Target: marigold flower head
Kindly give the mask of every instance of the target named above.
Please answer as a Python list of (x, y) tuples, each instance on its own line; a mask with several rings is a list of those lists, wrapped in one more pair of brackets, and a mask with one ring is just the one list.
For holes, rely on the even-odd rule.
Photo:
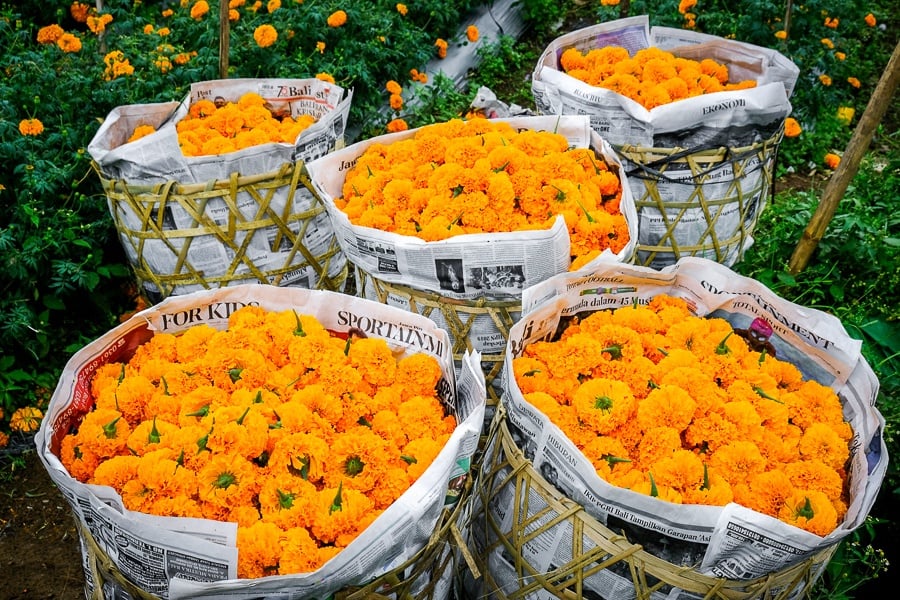
[(330, 74), (326, 72), (320, 72), (315, 75), (315, 78), (330, 83), (335, 83), (334, 77)]
[(171, 17), (174, 13), (175, 12), (171, 9), (167, 8), (162, 11), (161, 15), (165, 18)]
[(64, 52), (71, 53), (79, 52), (82, 48), (82, 43), (80, 38), (73, 34), (69, 33), (64, 33), (56, 42), (57, 46)]
[(678, 8), (679, 13), (683, 15), (692, 9), (697, 4), (697, 0), (680, 0)]
[(861, 88), (861, 83), (858, 78), (854, 77), (847, 77), (847, 82), (853, 87), (857, 89)]
[(253, 37), (256, 43), (259, 47), (264, 48), (271, 46), (277, 41), (278, 35), (277, 31), (271, 24), (264, 24), (257, 27), (254, 31)]
[(466, 29), (466, 36), (469, 42), (473, 43), (478, 41), (480, 34), (479, 30), (478, 30), (477, 26), (473, 25), (469, 25)]
[(385, 85), (385, 89), (391, 94), (399, 94), (402, 92), (402, 88), (399, 83), (394, 80), (389, 80)]
[(877, 19), (875, 17), (872, 13), (868, 13), (865, 17), (864, 20), (866, 24), (870, 27), (875, 27), (877, 23)]
[(334, 28), (338, 28), (346, 24), (348, 17), (346, 12), (342, 10), (338, 10), (329, 15), (326, 22), (328, 26)]
[(402, 15), (402, 16), (406, 16), (408, 9), (406, 5), (401, 3), (397, 3), (395, 7), (398, 13)]
[(76, 1), (71, 4), (69, 11), (74, 21), (81, 23), (85, 23), (87, 19), (90, 9), (90, 5)]
[(395, 111), (399, 111), (403, 105), (403, 97), (399, 94), (391, 94), (389, 99), (390, 103), (390, 107)]
[(20, 121), (19, 126), (20, 133), (25, 136), (38, 136), (44, 131), (44, 127), (41, 121), (35, 118), (25, 119)]
[(855, 109), (852, 107), (842, 106), (837, 109), (836, 117), (839, 121), (845, 125), (849, 126), (852, 121), (855, 114)]
[(32, 406), (18, 408), (11, 416), (9, 423), (10, 429), (15, 432), (29, 433), (37, 431), (43, 418), (43, 413), (39, 408)]
[(828, 168), (833, 170), (837, 168), (841, 160), (840, 156), (834, 153), (827, 153), (824, 158), (823, 162)]
[(190, 15), (193, 19), (198, 20), (202, 19), (205, 15), (209, 13), (210, 8), (208, 2), (205, 0), (199, 0), (194, 4), (193, 4), (190, 11)]
[(831, 39), (827, 38), (823, 38), (822, 37), (821, 42), (825, 47), (829, 49), (833, 49), (834, 48), (834, 44)]
[(316, 44), (316, 50), (321, 54), (323, 54), (326, 48), (326, 43), (322, 41), (318, 41)]
[(836, 29), (839, 25), (839, 19), (837, 18), (826, 17), (824, 23), (825, 26), (829, 28)]
[(435, 41), (434, 45), (437, 49), (438, 57), (442, 59), (446, 57), (448, 45), (447, 41), (441, 38), (439, 38)]
[(41, 44), (54, 44), (66, 32), (59, 25), (55, 24), (49, 25), (39, 29), (37, 35), (37, 42)]
[(802, 129), (798, 121), (792, 117), (788, 117), (785, 121), (785, 128), (784, 135), (789, 138), (797, 137), (802, 133)]
[(840, 61), (844, 61), (846, 58), (846, 54), (843, 52), (835, 52), (835, 58)]
[(107, 13), (100, 15), (89, 15), (86, 20), (86, 24), (91, 32), (97, 35), (101, 34), (106, 30), (106, 26), (113, 21), (113, 16)]
[(822, 74), (818, 76), (819, 81), (825, 86), (831, 86), (832, 84), (832, 80), (830, 76), (826, 74)]
[(271, 14), (281, 8), (281, 0), (269, 0), (267, 4), (267, 12)]

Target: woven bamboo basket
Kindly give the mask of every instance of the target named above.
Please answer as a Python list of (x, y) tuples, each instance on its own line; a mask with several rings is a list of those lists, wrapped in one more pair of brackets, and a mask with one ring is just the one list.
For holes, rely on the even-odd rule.
[(693, 256), (705, 258), (730, 266), (742, 258), (744, 252), (752, 243), (752, 234), (773, 190), (776, 155), (783, 133), (783, 127), (768, 139), (744, 147), (686, 148), (653, 148), (626, 144), (616, 148), (629, 181), (638, 215), (638, 240), (635, 263), (659, 269), (674, 264), (680, 257)]
[(406, 309), (431, 319), (448, 332), (451, 338), (453, 359), (458, 363), (467, 351), (482, 350), (473, 338), (472, 330), (478, 321), (493, 323), (493, 329), (502, 336), (502, 344), (491, 344), (501, 348), (495, 351), (483, 351), (481, 357), (488, 394), (488, 407), (496, 406), (501, 394), (500, 377), (505, 359), (509, 330), (518, 319), (521, 312), (521, 299), (509, 300), (494, 300), (484, 297), (471, 300), (460, 300), (430, 291), (417, 289), (410, 286), (388, 282), (368, 273), (357, 266), (355, 272), (359, 295), (386, 304), (401, 304)]
[[(590, 598), (646, 600), (668, 598), (698, 598), (724, 600), (781, 600), (804, 597), (837, 549), (837, 543), (790, 567), (752, 580), (734, 580), (707, 576), (690, 567), (670, 563), (601, 523), (554, 487), (539, 473), (516, 444), (500, 410), (492, 423), (488, 446), (482, 466), (470, 528), (470, 545), (481, 579), (468, 578), (464, 583), (469, 597), (487, 597), (508, 600), (547, 596), (575, 599)], [(527, 547), (546, 547), (542, 541), (558, 535), (571, 540), (571, 554), (561, 558), (558, 551), (554, 559), (562, 563), (545, 569), (536, 567), (534, 553)], [(511, 495), (511, 502), (496, 510), (497, 498)], [(507, 513), (510, 526), (504, 526), (499, 512)]]
[[(348, 273), (347, 262), (333, 234), (322, 202), (308, 190), (309, 181), (300, 160), (270, 172), (248, 176), (232, 173), (230, 178), (194, 184), (183, 184), (173, 181), (151, 185), (139, 185), (105, 178), (95, 163), (120, 240), (143, 293), (154, 303), (169, 296), (242, 283), (264, 283), (279, 286), (293, 285), (342, 292)], [(211, 260), (211, 251), (227, 260)], [(177, 224), (174, 214), (183, 216)]]
[[(334, 594), (334, 600), (429, 600), (445, 597), (446, 590), (440, 586), (455, 582), (458, 573), (466, 572), (478, 574), (474, 559), (469, 551), (459, 526), (474, 497), (473, 479), (469, 477), (455, 504), (444, 509), (437, 526), (425, 546), (403, 563), (374, 579), (364, 586), (346, 588)], [(96, 541), (85, 524), (76, 517), (76, 527), (82, 547), (83, 562), (86, 578), (91, 584), (86, 587), (85, 596), (88, 600), (102, 600), (118, 597), (124, 590), (133, 600), (160, 600), (160, 596), (150, 593), (130, 582)]]

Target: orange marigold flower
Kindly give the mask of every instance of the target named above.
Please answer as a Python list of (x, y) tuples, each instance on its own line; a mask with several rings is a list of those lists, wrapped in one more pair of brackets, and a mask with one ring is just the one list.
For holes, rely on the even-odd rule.
[(330, 83), (335, 83), (335, 80), (333, 76), (326, 72), (320, 72), (315, 75), (315, 78)]
[(841, 160), (840, 156), (834, 153), (827, 153), (824, 158), (824, 163), (828, 168), (833, 170), (837, 168)]
[(259, 26), (254, 30), (253, 37), (256, 43), (259, 47), (264, 48), (271, 46), (277, 41), (278, 35), (277, 30), (272, 25), (264, 24)]
[(624, 383), (608, 379), (597, 378), (588, 380), (581, 384), (575, 392), (572, 403), (578, 416), (585, 424), (601, 434), (607, 434), (623, 424), (634, 415), (637, 405), (628, 385)]
[(153, 25), (151, 24), (146, 24), (143, 29), (144, 34), (148, 34), (148, 35), (153, 33)]
[(234, 9), (229, 9), (228, 13), (228, 17), (230, 22), (237, 22), (240, 18), (240, 14), (238, 10)]
[(601, 5), (604, 6), (618, 6), (620, 2), (620, 0), (601, 0)]
[(829, 86), (833, 83), (831, 77), (826, 74), (822, 74), (817, 77), (824, 86)]
[(20, 133), (24, 136), (38, 136), (44, 131), (44, 127), (41, 121), (35, 118), (25, 119), (20, 121), (19, 126)]
[(437, 49), (438, 57), (442, 59), (446, 57), (448, 45), (447, 41), (441, 38), (439, 38), (435, 41), (434, 45)]
[(171, 31), (168, 27), (162, 27), (157, 30), (157, 34), (161, 37), (165, 37), (169, 35)]
[(37, 431), (44, 416), (42, 411), (36, 407), (32, 406), (18, 408), (11, 416), (9, 423), (10, 430), (16, 432), (29, 433)]
[(113, 21), (113, 16), (110, 14), (103, 14), (98, 16), (94, 15), (87, 16), (86, 23), (91, 32), (98, 35), (104, 32), (107, 25)]
[(399, 94), (402, 92), (402, 88), (399, 83), (394, 80), (390, 80), (385, 84), (385, 89), (391, 94)]
[(478, 41), (480, 34), (479, 29), (474, 25), (469, 25), (466, 29), (466, 36), (469, 42), (473, 43)]
[[(282, 544), (286, 536), (285, 531), (276, 524), (263, 521), (259, 521), (247, 527), (238, 527), (237, 536), (238, 558), (238, 576), (242, 578), (257, 578), (266, 576), (277, 572), (282, 551)], [(303, 528), (298, 528), (304, 532)]]
[(85, 23), (87, 19), (90, 9), (90, 5), (76, 1), (71, 4), (69, 11), (74, 21), (81, 23)]
[(834, 43), (828, 38), (823, 38), (822, 37), (821, 42), (825, 47), (829, 49), (833, 49), (834, 47)]
[(777, 39), (782, 40), (786, 40), (788, 36), (787, 32), (783, 30), (779, 30), (774, 33), (774, 35)]
[(852, 77), (847, 77), (847, 82), (853, 87), (857, 89), (861, 88), (861, 83), (858, 78)]
[(870, 27), (874, 27), (877, 23), (877, 21), (875, 17), (872, 13), (868, 13), (865, 17), (864, 20), (866, 24)]
[(843, 52), (835, 52), (835, 54), (834, 55), (836, 59), (840, 61), (844, 61), (846, 58), (846, 54)]
[(401, 3), (397, 3), (395, 7), (398, 12), (399, 13), (403, 16), (406, 16), (408, 9), (406, 5)]
[(65, 33), (56, 41), (57, 46), (64, 52), (71, 53), (79, 52), (82, 48), (82, 42), (75, 34)]
[(832, 532), (837, 525), (837, 512), (834, 506), (823, 493), (813, 490), (798, 490), (788, 498), (778, 515), (784, 521), (820, 536), (824, 536)]
[(824, 23), (825, 26), (829, 28), (835, 29), (838, 27), (839, 23), (839, 19), (837, 18), (826, 17)]
[(678, 8), (679, 13), (683, 15), (692, 9), (697, 4), (697, 0), (680, 0)]
[(65, 32), (58, 24), (52, 24), (39, 29), (37, 35), (37, 42), (41, 44), (55, 44)]
[(171, 9), (167, 8), (162, 11), (161, 15), (165, 18), (171, 17), (174, 13), (175, 12)]
[(191, 8), (190, 15), (193, 19), (198, 20), (202, 19), (209, 12), (210, 8), (208, 2), (205, 0), (198, 0)]
[(390, 106), (393, 110), (398, 111), (402, 108), (403, 104), (403, 97), (399, 94), (391, 94), (389, 102), (390, 102)]
[(319, 41), (316, 44), (316, 50), (321, 54), (323, 54), (326, 48), (326, 46), (325, 42)]
[(784, 135), (789, 138), (797, 137), (802, 133), (802, 129), (798, 121), (792, 117), (788, 117), (785, 121), (785, 126)]
[(277, 10), (281, 8), (281, 0), (269, 0), (267, 4), (267, 13), (273, 13)]
[(334, 28), (338, 28), (346, 24), (348, 17), (346, 12), (342, 10), (337, 10), (330, 15), (327, 19), (327, 26)]

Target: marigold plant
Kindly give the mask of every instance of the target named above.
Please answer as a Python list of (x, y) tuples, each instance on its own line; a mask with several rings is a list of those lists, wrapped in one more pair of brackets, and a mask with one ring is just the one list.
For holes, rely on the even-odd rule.
[(110, 486), (118, 491), (127, 509), (156, 515), (200, 517), (238, 523), (239, 576), (247, 578), (312, 571), (342, 549), (412, 485), (442, 449), (457, 424), (453, 416), (446, 413), (435, 390), (442, 373), (437, 361), (427, 354), (414, 354), (397, 358), (383, 339), (331, 333), (314, 317), (294, 311), (270, 312), (258, 307), (245, 307), (232, 314), (226, 330), (218, 331), (207, 325), (195, 326), (178, 335), (158, 333), (138, 349), (127, 363), (108, 363), (98, 369), (91, 384), (94, 407), (61, 443), (60, 459), (74, 478), (86, 483)]
[(654, 297), (647, 306), (624, 307), (573, 319), (555, 341), (533, 342), (511, 365), (522, 396), (561, 428), (594, 465), (599, 476), (611, 484), (679, 503), (723, 505), (733, 501), (823, 536), (831, 532), (846, 514), (848, 499), (846, 466), (850, 455), (851, 428), (844, 419), (840, 399), (831, 388), (803, 378), (798, 369), (723, 319), (694, 317), (684, 301), (664, 294)]
[(13, 412), (10, 418), (9, 425), (11, 431), (25, 433), (33, 433), (38, 429), (43, 418), (43, 412), (36, 407), (30, 406), (20, 408)]
[(374, 143), (363, 152), (345, 178), (341, 197), (334, 202), (356, 224), (437, 242), (459, 234), (544, 229), (551, 227), (558, 216), (563, 216), (569, 231), (572, 257), (580, 264), (608, 249), (617, 254), (630, 240), (625, 216), (619, 211), (622, 189), (619, 177), (592, 148), (569, 149), (566, 137), (552, 132), (527, 130), (518, 132), (507, 123), (478, 118), (466, 121), (458, 119), (421, 127), (412, 137), (389, 144)]

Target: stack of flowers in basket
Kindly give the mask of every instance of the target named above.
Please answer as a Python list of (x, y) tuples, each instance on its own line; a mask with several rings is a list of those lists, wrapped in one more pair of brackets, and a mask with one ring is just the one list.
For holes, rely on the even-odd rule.
[(278, 312), (250, 306), (232, 313), (227, 331), (199, 324), (178, 335), (157, 332), (127, 363), (110, 363), (99, 368), (91, 384), (94, 407), (62, 442), (59, 458), (76, 480), (115, 488), (127, 509), (156, 515), (208, 518), (238, 523), (238, 576), (246, 578), (314, 571), (347, 545), (417, 480), (447, 442), (456, 424), (434, 393), (442, 370), (435, 359), (423, 353), (396, 358), (383, 339), (334, 335), (313, 317), (291, 310)]
[(576, 48), (569, 48), (560, 55), (560, 66), (569, 75), (591, 85), (608, 89), (630, 98), (648, 109), (679, 100), (704, 94), (745, 89), (756, 87), (757, 81), (750, 79), (729, 83), (729, 67), (710, 58), (699, 60), (677, 57), (668, 51), (653, 47), (638, 50), (632, 57), (625, 47), (613, 45), (591, 50), (585, 53)]
[(616, 254), (629, 243), (629, 229), (619, 206), (623, 187), (615, 171), (592, 148), (569, 148), (565, 136), (549, 131), (517, 130), (506, 122), (476, 118), (466, 121), (457, 119), (420, 128), (413, 137), (386, 144), (372, 144), (362, 153), (344, 180), (341, 197), (333, 200), (353, 224), (437, 242), (462, 234), (508, 232), (551, 228), (556, 217), (562, 214), (569, 231), (573, 270), (579, 268), (608, 249)]
[(595, 312), (581, 319), (574, 319), (555, 341), (534, 342), (512, 363), (516, 383), (526, 400), (550, 418), (591, 461), (600, 477), (611, 484), (676, 503), (724, 506), (732, 501), (824, 537), (835, 529), (848, 510), (847, 467), (852, 429), (843, 417), (841, 401), (831, 388), (804, 378), (792, 363), (777, 359), (754, 332), (736, 330), (724, 319), (693, 316), (684, 300), (663, 294), (655, 296), (647, 306), (634, 306)]

